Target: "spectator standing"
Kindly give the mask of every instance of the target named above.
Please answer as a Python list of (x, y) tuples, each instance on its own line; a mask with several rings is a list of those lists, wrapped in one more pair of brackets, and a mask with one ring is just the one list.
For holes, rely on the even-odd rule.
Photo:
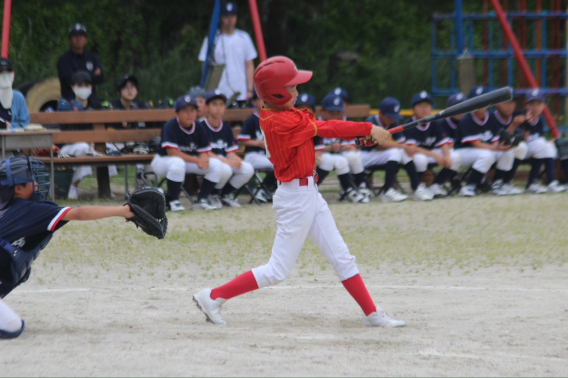
[[(213, 61), (218, 64), (225, 64), (225, 68), (218, 88), (228, 99), (237, 92), (241, 94), (236, 98), (240, 105), (245, 106), (246, 102), (252, 97), (253, 89), (253, 84), (254, 66), (253, 59), (257, 58), (257, 53), (249, 34), (239, 29), (236, 29), (237, 15), (237, 8), (234, 3), (228, 2), (223, 5), (221, 13), (221, 20), (214, 44)], [(200, 61), (206, 63), (207, 59), (208, 38), (205, 37), (199, 56)]]
[(58, 60), (57, 67), (61, 88), (61, 97), (68, 100), (74, 99), (75, 95), (71, 87), (72, 83), (73, 74), (79, 71), (85, 71), (89, 73), (93, 86), (92, 90), (93, 98), (98, 101), (96, 90), (94, 85), (104, 83), (104, 77), (101, 63), (97, 54), (90, 52), (84, 50), (88, 42), (86, 27), (79, 23), (75, 23), (69, 29), (68, 39), (71, 49), (62, 55)]

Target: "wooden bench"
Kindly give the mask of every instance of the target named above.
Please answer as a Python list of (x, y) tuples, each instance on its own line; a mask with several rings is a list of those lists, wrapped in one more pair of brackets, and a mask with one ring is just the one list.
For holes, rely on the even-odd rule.
[[(93, 129), (88, 131), (63, 131), (54, 134), (54, 144), (68, 144), (80, 142), (93, 143), (97, 152), (104, 154), (106, 150), (106, 143), (147, 142), (156, 136), (160, 136), (161, 130), (149, 128), (121, 130), (107, 129), (106, 124), (129, 122), (165, 122), (177, 116), (173, 109), (151, 109), (147, 110), (129, 110), (67, 112), (45, 113), (30, 113), (31, 123), (46, 125), (93, 124)], [(80, 156), (69, 158), (54, 158), (54, 166), (85, 165), (95, 166), (98, 185), (98, 195), (102, 198), (110, 198), (110, 180), (108, 172), (108, 165), (120, 165), (149, 164), (155, 155), (124, 154), (120, 156), (109, 156), (105, 155), (97, 157)], [(223, 119), (230, 122), (243, 122), (253, 113), (255, 109), (228, 109)], [(347, 118), (366, 118), (370, 113), (370, 105), (351, 105), (347, 110)], [(240, 127), (234, 127), (233, 131), (236, 138), (240, 131)], [(47, 163), (51, 161), (49, 157), (40, 157), (41, 160)], [(320, 115), (322, 107), (317, 107), (316, 116)]]

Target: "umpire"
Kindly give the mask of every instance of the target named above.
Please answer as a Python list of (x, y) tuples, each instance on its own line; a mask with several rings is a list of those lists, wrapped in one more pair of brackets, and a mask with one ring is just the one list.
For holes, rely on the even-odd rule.
[(68, 39), (71, 49), (62, 55), (58, 60), (57, 67), (61, 88), (61, 97), (68, 100), (75, 99), (75, 95), (72, 89), (72, 78), (74, 73), (78, 71), (87, 71), (91, 77), (92, 83), (92, 98), (98, 102), (98, 98), (95, 85), (103, 83), (104, 79), (102, 68), (98, 55), (91, 52), (85, 51), (85, 47), (88, 42), (87, 35), (87, 30), (85, 26), (79, 23), (75, 23), (69, 29)]

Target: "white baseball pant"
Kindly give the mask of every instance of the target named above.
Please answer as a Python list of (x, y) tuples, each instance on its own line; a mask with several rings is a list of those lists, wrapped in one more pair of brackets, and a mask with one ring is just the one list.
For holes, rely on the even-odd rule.
[(321, 162), (318, 167), (323, 170), (328, 171), (336, 170), (337, 175), (341, 175), (346, 174), (350, 172), (348, 160), (343, 156), (339, 154), (323, 153), (321, 156)]
[(179, 182), (183, 182), (185, 178), (186, 173), (202, 175), (208, 180), (215, 183), (219, 183), (223, 174), (223, 164), (219, 160), (210, 158), (209, 161), (209, 168), (205, 170), (199, 169), (197, 163), (187, 163), (182, 158), (174, 156), (164, 156), (156, 155), (151, 163), (152, 169), (157, 176), (166, 178), (172, 181)]
[(549, 142), (543, 137), (540, 137), (528, 142), (528, 150), (526, 158), (531, 158), (540, 159), (551, 158), (555, 159), (557, 156), (557, 149), (553, 142)]
[(505, 151), (496, 151), (480, 148), (462, 148), (456, 150), (462, 158), (461, 167), (467, 168), (471, 167), (481, 173), (487, 173), (493, 164), (497, 161), (497, 169), (504, 171), (508, 171), (512, 169), (515, 157), (515, 150)]
[(343, 281), (357, 275), (359, 271), (355, 262), (355, 257), (351, 255), (336, 226), (335, 222), (326, 202), (319, 193), (311, 176), (307, 186), (299, 186), (299, 180), (296, 179), (288, 183), (281, 183), (278, 188), (273, 198), (273, 207), (278, 227), (270, 259), (268, 263), (252, 270), (259, 288), (280, 283), (288, 277), (294, 266), (307, 236), (309, 236), (332, 265), (340, 280)]
[(528, 146), (526, 142), (522, 141), (521, 141), (517, 147), (514, 150), (515, 159), (523, 160), (526, 158), (528, 151)]
[[(414, 156), (414, 162), (417, 172), (424, 172), (427, 170), (428, 164), (433, 164), (437, 163), (435, 159), (426, 155), (417, 152)], [(449, 169), (454, 171), (458, 171), (460, 167), (461, 163), (461, 155), (454, 150), (452, 148), (450, 151), (450, 157), (452, 164)], [(436, 153), (443, 156), (443, 152), (442, 149), (433, 149), (432, 152)]]
[(344, 151), (340, 154), (347, 159), (348, 163), (351, 173), (356, 174), (358, 174), (364, 171), (364, 167), (360, 156), (358, 151), (354, 150), (356, 151)]
[(244, 161), (252, 165), (254, 169), (261, 170), (272, 170), (274, 169), (273, 165), (264, 153), (258, 152), (250, 152), (245, 154)]
[[(222, 163), (222, 174), (221, 179), (215, 187), (217, 189), (222, 189), (228, 181), (234, 189), (239, 189), (249, 181), (254, 173), (254, 167), (249, 163), (243, 161), (240, 169), (234, 168), (226, 164)], [(216, 160), (215, 158), (210, 160)]]
[(365, 168), (366, 167), (377, 165), (383, 165), (390, 161), (394, 161), (404, 165), (413, 160), (413, 158), (407, 155), (405, 151), (401, 148), (390, 148), (385, 150), (359, 151), (361, 160)]

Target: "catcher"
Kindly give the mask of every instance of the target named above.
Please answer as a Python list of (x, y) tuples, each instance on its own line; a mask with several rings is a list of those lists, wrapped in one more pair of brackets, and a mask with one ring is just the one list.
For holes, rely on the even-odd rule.
[(115, 217), (122, 217), (133, 222), (147, 233), (160, 239), (164, 238), (167, 228), (167, 219), (165, 215), (165, 199), (162, 193), (154, 189), (143, 189), (133, 194), (125, 206), (87, 206), (79, 208), (61, 207), (54, 203), (46, 200), (50, 187), (50, 174), (46, 166), (34, 158), (24, 157), (12, 157), (0, 163), (0, 338), (16, 338), (24, 331), (25, 322), (1, 300), (18, 286), (29, 279), (33, 262), (50, 241), (54, 232), (69, 222), (79, 220), (84, 221)]

